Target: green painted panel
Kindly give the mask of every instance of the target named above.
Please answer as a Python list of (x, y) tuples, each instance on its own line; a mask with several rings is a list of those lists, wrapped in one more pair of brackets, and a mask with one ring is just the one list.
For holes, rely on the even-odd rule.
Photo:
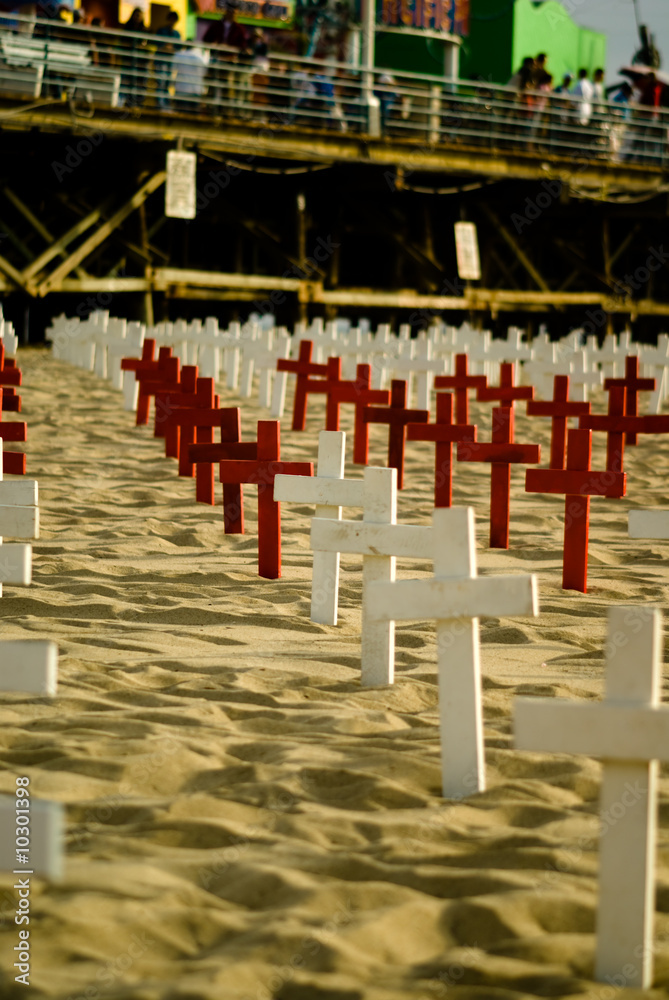
[(506, 82), (512, 74), (513, 4), (510, 0), (472, 0), (470, 16), (470, 28), (468, 37), (464, 39), (460, 57), (460, 75), (465, 78), (479, 78), (493, 82)]
[(391, 32), (377, 32), (376, 41), (375, 62), (376, 66), (400, 71), (415, 72), (438, 75), (444, 75), (444, 44), (438, 40)]
[(587, 68), (591, 75), (595, 68), (605, 65), (606, 51), (606, 36), (575, 24), (564, 5), (558, 0), (472, 0), (470, 30), (461, 62), (461, 76), (469, 78), (478, 76), (500, 83), (507, 83), (512, 74), (518, 69), (524, 57), (544, 52), (548, 55), (547, 67), (557, 86), (565, 73), (576, 74), (581, 67)]

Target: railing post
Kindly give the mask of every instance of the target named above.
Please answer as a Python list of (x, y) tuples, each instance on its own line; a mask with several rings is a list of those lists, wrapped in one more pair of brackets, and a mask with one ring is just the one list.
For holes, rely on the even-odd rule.
[(430, 89), (429, 142), (432, 145), (437, 145), (440, 140), (441, 106), (442, 88), (438, 85), (432, 85)]

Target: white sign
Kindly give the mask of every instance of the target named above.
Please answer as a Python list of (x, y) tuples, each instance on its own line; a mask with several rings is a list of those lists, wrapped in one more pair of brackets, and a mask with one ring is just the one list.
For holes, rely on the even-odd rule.
[(464, 280), (480, 280), (481, 276), (480, 260), (476, 224), (469, 222), (459, 222), (454, 225), (458, 272), (460, 278)]
[(196, 215), (196, 153), (171, 150), (167, 154), (167, 175), (165, 193), (165, 215), (172, 218), (193, 219)]

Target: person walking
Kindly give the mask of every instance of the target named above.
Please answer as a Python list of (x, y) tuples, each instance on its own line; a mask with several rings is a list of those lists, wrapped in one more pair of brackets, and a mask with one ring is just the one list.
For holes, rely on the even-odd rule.
[(156, 61), (156, 75), (158, 94), (158, 106), (164, 110), (169, 110), (171, 106), (169, 88), (173, 74), (173, 58), (179, 48), (174, 44), (174, 40), (181, 40), (180, 32), (175, 28), (180, 16), (175, 11), (169, 10), (164, 25), (155, 32), (157, 36), (167, 40), (163, 43), (157, 43)]

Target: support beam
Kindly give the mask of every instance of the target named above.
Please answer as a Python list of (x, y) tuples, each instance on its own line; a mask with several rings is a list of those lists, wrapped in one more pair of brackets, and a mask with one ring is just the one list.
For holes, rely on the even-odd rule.
[[(32, 227), (44, 240), (50, 249), (57, 242), (52, 234), (34, 214), (31, 210), (11, 188), (5, 186), (3, 190), (4, 195), (26, 220)], [(83, 278), (87, 276), (86, 271), (82, 268), (78, 267), (75, 269), (78, 277)], [(59, 247), (57, 252), (64, 260), (67, 256), (63, 249)], [(29, 255), (28, 260), (32, 260), (32, 255)]]
[(62, 280), (98, 246), (137, 208), (145, 202), (147, 198), (165, 182), (166, 176), (165, 171), (160, 171), (144, 183), (134, 195), (104, 224), (100, 226), (97, 230), (42, 282), (38, 289), (39, 294), (43, 296), (56, 289)]
[(63, 252), (70, 243), (86, 231), (99, 220), (101, 214), (99, 209), (97, 209), (78, 222), (59, 239), (50, 246), (24, 269), (23, 274), (24, 278), (29, 280), (41, 271), (55, 257), (59, 255), (67, 257)]
[(540, 289), (546, 292), (550, 292), (550, 287), (537, 269), (519, 245), (517, 241), (508, 229), (502, 222), (494, 210), (484, 203), (482, 203), (481, 207), (492, 223), (499, 234), (509, 247), (524, 268)]

